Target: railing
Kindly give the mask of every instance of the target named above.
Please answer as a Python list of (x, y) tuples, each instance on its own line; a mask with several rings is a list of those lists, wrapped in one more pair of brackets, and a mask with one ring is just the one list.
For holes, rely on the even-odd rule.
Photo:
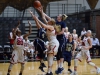
[[(81, 4), (73, 4), (59, 3), (60, 4), (55, 3), (51, 3), (49, 4), (48, 5), (46, 11), (46, 13), (50, 16), (54, 16), (60, 14), (67, 14), (79, 12), (81, 7)], [(0, 17), (20, 17), (24, 15), (24, 17), (31, 17), (31, 15), (30, 15), (28, 10), (34, 11), (32, 12), (36, 15), (38, 15), (36, 11), (33, 7), (29, 7), (29, 8), (25, 10), (25, 14), (24, 11), (20, 11), (16, 9), (12, 8), (14, 7), (7, 6), (4, 10), (0, 15)], [(1, 10), (3, 9), (1, 7), (4, 7), (4, 5), (5, 4), (0, 4), (0, 11)], [(2, 6), (2, 5), (3, 5), (3, 6)]]

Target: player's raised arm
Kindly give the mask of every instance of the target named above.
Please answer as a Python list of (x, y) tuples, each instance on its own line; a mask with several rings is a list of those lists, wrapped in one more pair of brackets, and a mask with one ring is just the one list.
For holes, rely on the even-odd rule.
[(35, 20), (40, 23), (40, 24), (43, 28), (51, 30), (51, 31), (54, 30), (53, 26), (50, 26), (47, 24), (42, 23), (36, 16)]
[(32, 30), (32, 26), (30, 21), (28, 21), (29, 27), (29, 32), (25, 34), (24, 34), (23, 38), (24, 36), (24, 38), (30, 35)]
[[(41, 25), (39, 23), (35, 22), (38, 29), (42, 28), (41, 27)], [(32, 16), (33, 20), (34, 18), (34, 16), (32, 11), (29, 11)]]
[(20, 27), (20, 21), (18, 21), (18, 26), (17, 24), (16, 29), (15, 27), (12, 33), (13, 33), (13, 37), (15, 40), (16, 36), (16, 30), (17, 32), (19, 25)]
[(43, 6), (40, 7), (36, 9), (41, 13), (43, 20), (45, 23), (45, 24), (49, 23), (47, 22), (51, 20), (51, 19), (48, 15), (43, 12)]

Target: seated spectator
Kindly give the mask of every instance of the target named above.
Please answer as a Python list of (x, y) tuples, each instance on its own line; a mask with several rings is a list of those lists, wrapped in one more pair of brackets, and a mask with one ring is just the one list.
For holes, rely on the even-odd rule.
[(83, 30), (81, 32), (81, 36), (84, 36), (86, 33), (86, 31), (84, 27)]
[(92, 39), (91, 37), (92, 44), (92, 48), (90, 50), (93, 56), (94, 56), (95, 53), (94, 50), (99, 50), (98, 53), (99, 51), (99, 55), (100, 53), (100, 44), (98, 38), (95, 37), (97, 36), (93, 35)]
[(83, 30), (81, 32), (81, 38), (83, 39), (84, 38), (86, 33), (86, 29), (84, 27)]

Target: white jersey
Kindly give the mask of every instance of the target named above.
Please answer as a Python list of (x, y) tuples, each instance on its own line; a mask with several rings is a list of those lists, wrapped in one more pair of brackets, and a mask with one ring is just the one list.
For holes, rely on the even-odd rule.
[(49, 46), (48, 53), (54, 53), (52, 54), (56, 55), (58, 51), (59, 43), (57, 39), (56, 38), (55, 30), (52, 31), (48, 30), (47, 31), (47, 35), (49, 42)]
[(55, 30), (51, 31), (49, 30), (47, 30), (47, 34), (46, 32), (48, 40), (50, 41), (54, 39), (56, 39), (56, 37)]
[(24, 48), (24, 50), (29, 50), (29, 46), (30, 42), (29, 40), (24, 41), (26, 40), (23, 40)]
[(33, 42), (30, 42), (29, 47), (30, 50), (34, 50), (34, 46)]
[[(81, 62), (82, 58), (85, 58), (87, 62), (90, 62), (91, 60), (91, 58), (89, 50), (85, 50), (84, 47), (83, 47), (81, 51), (77, 54), (76, 58), (80, 60)], [(86, 47), (90, 46), (89, 45), (88, 39), (90, 39), (90, 37), (85, 37), (83, 40), (85, 48)]]
[(85, 46), (88, 47), (89, 45), (88, 39), (90, 39), (90, 37), (84, 37), (83, 41)]
[(78, 40), (76, 45), (78, 46), (76, 46), (78, 50), (80, 50), (82, 46), (82, 41), (79, 42)]
[(16, 36), (16, 39), (14, 41), (14, 47), (15, 51), (17, 49), (23, 50), (24, 47), (23, 42), (23, 36), (18, 37), (20, 36)]
[(23, 40), (23, 36), (18, 37), (20, 36), (16, 36), (16, 39), (14, 41), (14, 49), (12, 53), (11, 61), (9, 61), (13, 64), (20, 62), (20, 63), (24, 63), (24, 49)]

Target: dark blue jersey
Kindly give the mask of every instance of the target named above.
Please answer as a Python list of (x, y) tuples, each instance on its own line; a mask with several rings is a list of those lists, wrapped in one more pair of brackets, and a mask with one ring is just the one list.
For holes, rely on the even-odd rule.
[[(61, 29), (66, 27), (66, 25), (64, 21), (58, 22), (57, 20), (56, 25), (59, 25), (60, 26), (60, 30), (63, 30)], [(63, 38), (64, 36), (64, 34), (60, 34), (62, 35), (57, 35), (57, 39)]]
[(74, 42), (75, 41), (69, 42), (69, 40), (67, 40), (65, 46), (65, 51), (70, 52), (73, 50)]
[(45, 36), (45, 32), (46, 33), (44, 28), (39, 28), (41, 29), (38, 29), (37, 37), (43, 40), (44, 40)]

